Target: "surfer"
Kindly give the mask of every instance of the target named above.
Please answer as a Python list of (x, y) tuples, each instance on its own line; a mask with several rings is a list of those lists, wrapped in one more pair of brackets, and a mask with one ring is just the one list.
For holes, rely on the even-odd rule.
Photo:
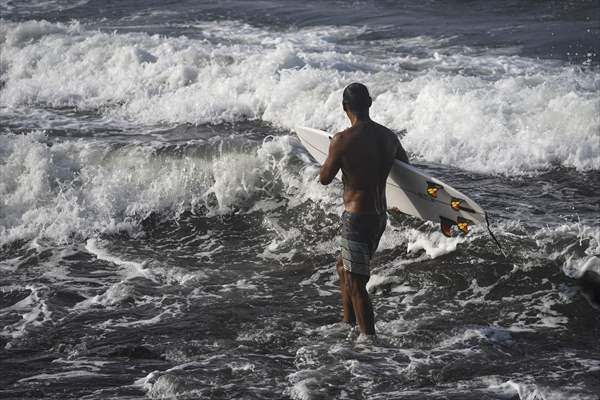
[(362, 333), (368, 335), (375, 335), (373, 308), (366, 287), (370, 274), (370, 262), (386, 227), (387, 215), (387, 206), (385, 190), (387, 179), (395, 158), (408, 163), (408, 158), (395, 133), (370, 119), (369, 111), (372, 101), (366, 86), (359, 83), (352, 83), (346, 87), (343, 93), (342, 107), (351, 123), (351, 127), (334, 135), (330, 143), (329, 154), (320, 171), (320, 182), (324, 185), (330, 184), (341, 168), (344, 188), (343, 197), (345, 209), (341, 217), (342, 223), (341, 255), (337, 260), (336, 268), (339, 275), (343, 310), (343, 320), (352, 326), (358, 324)]

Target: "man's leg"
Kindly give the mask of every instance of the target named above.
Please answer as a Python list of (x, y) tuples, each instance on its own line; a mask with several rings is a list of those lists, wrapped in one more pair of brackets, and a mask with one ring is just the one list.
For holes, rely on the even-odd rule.
[(369, 277), (364, 275), (357, 274), (344, 271), (346, 275), (347, 286), (345, 290), (349, 290), (353, 308), (356, 314), (356, 318), (362, 333), (368, 335), (375, 335), (374, 322), (374, 316), (373, 309), (366, 287)]
[(343, 262), (342, 257), (338, 257), (336, 267), (339, 276), (340, 282), (340, 288), (343, 307), (343, 321), (348, 323), (354, 326), (356, 323), (356, 318), (351, 299), (350, 292), (348, 285), (348, 281), (346, 277), (347, 273), (343, 266)]

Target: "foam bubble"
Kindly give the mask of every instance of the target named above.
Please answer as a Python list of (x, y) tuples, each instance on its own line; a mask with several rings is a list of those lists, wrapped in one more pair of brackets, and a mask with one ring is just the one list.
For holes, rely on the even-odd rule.
[(570, 277), (577, 278), (581, 278), (587, 271), (592, 272), (599, 276), (600, 276), (600, 257), (596, 256), (586, 256), (582, 258), (577, 258), (573, 255), (568, 257), (562, 267), (565, 274)]
[[(564, 274), (572, 278), (580, 278), (588, 271), (600, 275), (600, 228), (583, 222), (565, 223), (555, 226), (542, 228), (537, 231), (534, 236), (538, 245), (542, 250), (542, 257), (557, 261), (561, 264), (561, 268)], [(540, 250), (536, 249), (536, 253)]]
[(125, 282), (119, 282), (112, 285), (103, 293), (96, 295), (77, 304), (76, 305), (77, 308), (88, 308), (92, 306), (101, 306), (105, 307), (118, 306), (124, 303), (135, 299), (135, 287)]
[(23, 383), (33, 381), (61, 380), (74, 379), (79, 379), (83, 377), (87, 378), (94, 377), (105, 377), (109, 375), (94, 372), (86, 370), (71, 370), (69, 371), (59, 372), (50, 374), (46, 373), (39, 374), (18, 380), (19, 383)]
[[(123, 269), (123, 274), (126, 279), (129, 279), (137, 277), (144, 277), (150, 279), (154, 278), (146, 267), (147, 262), (139, 262), (124, 260), (111, 254), (102, 247), (98, 240), (94, 239), (89, 239), (86, 243), (85, 249), (89, 252), (95, 255), (98, 259), (110, 262), (117, 265)], [(129, 295), (129, 290), (125, 286), (113, 286), (114, 292), (118, 294), (117, 298), (124, 297), (121, 295)]]
[(456, 250), (458, 244), (467, 240), (463, 237), (457, 237), (451, 238), (445, 237), (441, 232), (434, 232), (429, 234), (425, 234), (415, 231), (413, 237), (415, 238), (409, 242), (407, 248), (408, 253), (424, 250), (429, 257), (434, 258), (447, 254)]
[(491, 384), (490, 387), (493, 391), (503, 393), (507, 395), (518, 395), (519, 399), (528, 400), (562, 400), (566, 398), (576, 400), (592, 400), (598, 397), (597, 396), (574, 393), (567, 388), (562, 389), (545, 387), (546, 386), (530, 383), (520, 382), (517, 380), (509, 380), (498, 384)]
[(285, 390), (287, 395), (296, 400), (308, 400), (316, 398), (322, 398), (325, 394), (325, 390), (319, 386), (321, 386), (322, 376), (318, 370), (302, 370), (288, 375), (288, 379), (293, 385)]
[(478, 327), (468, 328), (456, 335), (449, 338), (445, 339), (437, 345), (442, 348), (452, 347), (457, 345), (461, 346), (465, 343), (474, 339), (477, 340), (494, 342), (499, 343), (507, 343), (512, 341), (511, 332), (501, 328), (485, 326), (487, 327)]
[[(21, 318), (16, 322), (6, 325), (0, 332), (1, 335), (13, 338), (18, 338), (26, 334), (31, 328), (41, 326), (52, 319), (52, 313), (49, 308), (46, 299), (47, 288), (45, 286), (29, 285), (25, 285), (23, 289), (31, 291), (29, 295), (11, 306), (4, 308), (0, 311), (0, 315), (4, 316), (15, 312), (19, 314)], [(7, 342), (7, 348), (11, 346), (11, 342)]]
[(15, 29), (7, 31), (5, 35), (6, 43), (11, 46), (15, 46), (17, 45), (22, 46), (26, 44), (40, 39), (45, 36), (56, 34), (65, 34), (67, 31), (67, 27), (61, 24), (53, 24), (46, 21), (27, 21), (18, 25)]

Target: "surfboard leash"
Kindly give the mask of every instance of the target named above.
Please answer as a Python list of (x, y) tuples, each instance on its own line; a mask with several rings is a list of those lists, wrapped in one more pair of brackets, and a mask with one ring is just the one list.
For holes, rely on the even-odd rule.
[(488, 232), (493, 240), (500, 250), (502, 254), (507, 260), (509, 259), (507, 255), (503, 249), (499, 242), (491, 230), (487, 212), (484, 212), (484, 214), (486, 222)]

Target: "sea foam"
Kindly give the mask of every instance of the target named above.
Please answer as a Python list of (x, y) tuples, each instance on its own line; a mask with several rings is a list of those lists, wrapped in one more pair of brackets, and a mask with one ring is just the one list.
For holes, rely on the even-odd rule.
[(99, 233), (126, 232), (133, 234), (139, 231), (141, 221), (155, 212), (165, 218), (176, 218), (184, 212), (197, 210), (202, 207), (211, 215), (225, 214), (245, 209), (270, 208), (268, 202), (284, 198), (292, 208), (307, 200), (332, 205), (340, 192), (328, 190), (316, 181), (317, 170), (313, 168), (293, 169), (290, 164), (299, 160), (293, 156), (294, 147), (292, 138), (288, 136), (278, 137), (249, 152), (208, 150), (205, 156), (195, 154), (194, 149), (184, 154), (162, 151), (153, 144), (109, 145), (100, 141), (72, 141), (49, 144), (47, 136), (38, 131), (23, 135), (0, 135), (0, 153), (3, 159), (3, 167), (0, 171), (0, 195), (2, 202), (0, 213), (0, 243), (5, 244), (20, 239), (47, 238), (60, 242), (84, 239)]
[(600, 170), (600, 73), (597, 68), (583, 68), (549, 60), (538, 60), (509, 55), (493, 50), (475, 53), (459, 47), (448, 47), (443, 40), (424, 37), (397, 39), (392, 45), (407, 52), (399, 54), (384, 52), (392, 44), (375, 42), (363, 52), (359, 38), (354, 45), (349, 38), (358, 37), (365, 28), (339, 27), (319, 27), (271, 31), (236, 22), (202, 23), (193, 26), (197, 31), (197, 37), (168, 37), (143, 33), (109, 33), (88, 29), (76, 23), (68, 25), (43, 21), (29, 21), (21, 23), (4, 22), (0, 28), (2, 94), (0, 101), (2, 112), (8, 115), (24, 107), (73, 107), (101, 112), (108, 117), (143, 125), (193, 123), (216, 123), (255, 118), (289, 130), (296, 125), (306, 125), (335, 131), (344, 128), (347, 123), (340, 107), (341, 91), (351, 81), (362, 81), (370, 87), (374, 100), (372, 111), (375, 119), (396, 130), (407, 129), (403, 142), (408, 151), (423, 159), (487, 173), (526, 174), (558, 165), (584, 170)]

